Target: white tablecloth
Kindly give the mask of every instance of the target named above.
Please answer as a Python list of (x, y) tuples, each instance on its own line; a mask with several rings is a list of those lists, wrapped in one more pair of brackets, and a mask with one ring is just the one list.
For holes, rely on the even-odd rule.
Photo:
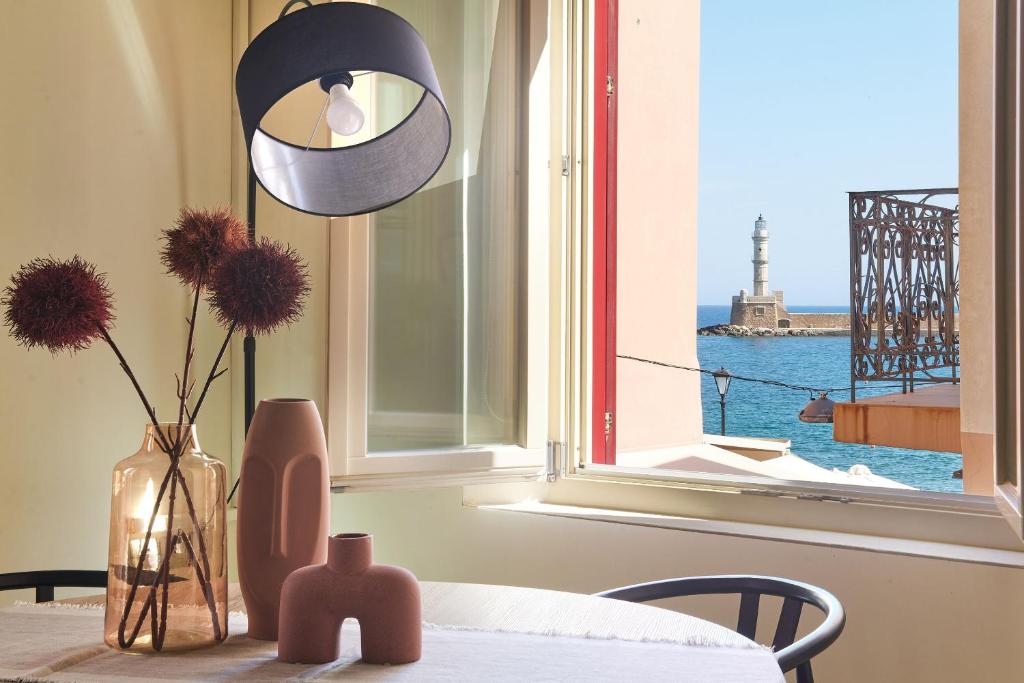
[(276, 661), (276, 644), (245, 638), (246, 617), (238, 611), (229, 616), (229, 639), (219, 646), (183, 654), (133, 656), (111, 650), (101, 643), (103, 609), (94, 604), (11, 607), (0, 611), (0, 679), (66, 681), (216, 680), (277, 681), (283, 680), (548, 681), (583, 681), (606, 680), (757, 682), (784, 680), (771, 653), (729, 630), (676, 612), (574, 594), (506, 587), (424, 583), (424, 657), (414, 664), (380, 667), (359, 662), (359, 625), (347, 621), (342, 634), (342, 659), (324, 666), (287, 665)]

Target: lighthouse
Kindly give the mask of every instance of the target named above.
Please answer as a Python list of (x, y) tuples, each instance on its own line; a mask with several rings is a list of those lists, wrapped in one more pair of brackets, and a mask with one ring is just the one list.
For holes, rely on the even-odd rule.
[[(714, 325), (699, 329), (697, 334), (732, 335), (739, 336), (764, 335), (779, 336), (794, 334), (801, 336), (809, 336), (821, 334), (849, 334), (850, 321), (848, 313), (789, 313), (784, 303), (783, 291), (768, 289), (768, 244), (769, 234), (763, 214), (759, 214), (754, 223), (752, 238), (753, 292), (741, 288), (738, 296), (732, 297), (729, 325)], [(741, 236), (742, 225), (736, 225), (737, 241)], [(741, 253), (737, 248), (736, 258), (741, 259)]]
[(783, 292), (779, 290), (773, 291), (768, 288), (768, 244), (769, 234), (764, 216), (760, 212), (754, 223), (754, 228), (751, 235), (753, 250), (751, 261), (753, 265), (753, 290), (741, 289), (739, 295), (732, 297), (730, 320), (731, 325), (774, 330), (790, 327), (791, 317), (786, 310), (783, 301)]
[(768, 287), (768, 244), (769, 234), (767, 228), (767, 222), (760, 213), (754, 224), (754, 230), (752, 234), (753, 250), (753, 293), (755, 297), (767, 296), (769, 292)]

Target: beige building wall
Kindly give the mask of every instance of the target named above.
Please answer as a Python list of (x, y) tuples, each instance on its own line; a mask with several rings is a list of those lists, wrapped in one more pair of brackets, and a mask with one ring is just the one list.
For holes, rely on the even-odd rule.
[[(696, 303), (698, 124), (700, 1), (652, 2), (648, 0), (619, 0), (617, 99), (618, 103), (617, 322), (617, 353), (687, 366), (696, 367)], [(617, 451), (625, 452), (699, 443), (703, 437), (699, 374), (621, 360), (617, 364), (616, 426)]]
[[(40, 255), (66, 258), (78, 253), (107, 273), (115, 295), (118, 320), (113, 333), (161, 416), (175, 420), (175, 373), (183, 362), (187, 292), (163, 272), (158, 256), (158, 231), (172, 224), (181, 206), (219, 206), (231, 202), (231, 142), (232, 108), (231, 36), (232, 6), (228, 0), (137, 1), (0, 0), (0, 78), (4, 94), (0, 109), (3, 160), (0, 164), (0, 277), (4, 285), (20, 265)], [(142, 439), (146, 415), (110, 350), (103, 343), (73, 356), (52, 357), (44, 350), (25, 351), (2, 330), (0, 342), (0, 572), (52, 568), (103, 568), (106, 562), (111, 472), (116, 462), (136, 451)], [(226, 377), (211, 391), (200, 420), (200, 441), (213, 456), (231, 459), (229, 386)], [(222, 336), (205, 312), (201, 317), (197, 363), (208, 367)]]
[(992, 496), (995, 479), (995, 408), (993, 391), (995, 371), (995, 310), (993, 258), (994, 252), (993, 162), (990, 154), (978, 150), (993, 150), (993, 25), (992, 3), (985, 0), (960, 0), (960, 37), (959, 60), (960, 141), (960, 283), (961, 435), (965, 492)]

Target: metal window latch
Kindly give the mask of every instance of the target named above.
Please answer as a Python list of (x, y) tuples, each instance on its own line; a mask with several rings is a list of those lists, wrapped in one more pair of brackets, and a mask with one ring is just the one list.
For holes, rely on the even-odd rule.
[(853, 502), (853, 499), (849, 497), (823, 494), (799, 494), (795, 497), (799, 500), (808, 500), (832, 502), (849, 503)]
[(569, 159), (568, 155), (562, 155), (561, 160), (561, 172), (562, 176), (568, 177), (570, 174)]
[(739, 494), (768, 497), (791, 497), (798, 500), (805, 500), (848, 503), (854, 502), (852, 498), (844, 496), (840, 496), (825, 494), (799, 493), (761, 489), (740, 489)]
[(546, 475), (547, 481), (552, 482), (564, 471), (565, 463), (565, 453), (567, 446), (566, 442), (547, 441), (546, 458)]
[(615, 89), (615, 78), (611, 75), (607, 75), (606, 80), (606, 95), (610, 96), (614, 95)]
[(760, 489), (741, 489), (738, 493), (745, 495), (749, 495), (769, 497), (781, 497), (785, 495), (783, 492)]
[(614, 416), (612, 412), (605, 412), (605, 435), (606, 437), (610, 436), (611, 432), (614, 422)]

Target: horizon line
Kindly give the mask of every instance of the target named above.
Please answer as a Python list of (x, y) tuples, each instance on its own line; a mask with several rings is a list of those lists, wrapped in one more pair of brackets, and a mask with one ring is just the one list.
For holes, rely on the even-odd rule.
[[(825, 303), (803, 304), (784, 303), (785, 307), (796, 306), (802, 307), (811, 306), (819, 306), (836, 307), (843, 306), (848, 308), (850, 305), (848, 301), (844, 303)], [(731, 302), (723, 304), (721, 303), (707, 303), (697, 302), (696, 306), (716, 306), (731, 307)]]

